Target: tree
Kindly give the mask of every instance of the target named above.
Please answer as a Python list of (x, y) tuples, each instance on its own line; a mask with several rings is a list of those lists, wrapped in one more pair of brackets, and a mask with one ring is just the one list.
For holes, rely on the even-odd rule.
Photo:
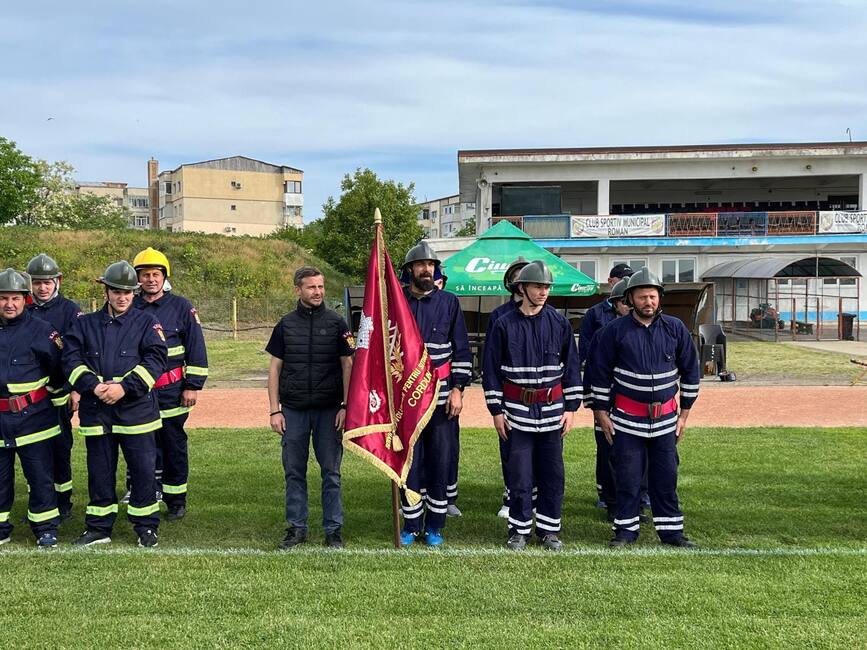
[(34, 160), (19, 150), (14, 142), (0, 136), (0, 225), (16, 221), (18, 217), (32, 208), (38, 201), (42, 179), (38, 162)]
[(318, 243), (322, 235), (322, 229), (323, 223), (321, 219), (315, 220), (307, 224), (302, 228), (287, 225), (271, 233), (268, 237), (272, 239), (294, 242), (304, 249), (311, 252), (315, 252), (318, 247)]
[(384, 235), (392, 260), (399, 265), (407, 252), (425, 233), (416, 220), (417, 213), (413, 182), (406, 186), (391, 180), (380, 180), (372, 170), (358, 168), (353, 175), (345, 175), (341, 184), (342, 193), (338, 202), (330, 196), (323, 206), (322, 235), (316, 243), (316, 252), (336, 268), (357, 278), (363, 277), (368, 261), (373, 233), (375, 207), (380, 209), (383, 217)]
[(476, 224), (474, 218), (467, 221), (459, 230), (455, 232), (455, 237), (470, 237), (476, 235)]

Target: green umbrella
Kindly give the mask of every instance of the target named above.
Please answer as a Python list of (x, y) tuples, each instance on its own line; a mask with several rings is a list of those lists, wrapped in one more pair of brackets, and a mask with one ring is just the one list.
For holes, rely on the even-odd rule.
[(472, 245), (442, 261), (442, 272), (448, 276), (447, 290), (460, 296), (491, 295), (510, 295), (503, 285), (503, 276), (510, 263), (519, 256), (532, 260), (543, 260), (551, 270), (554, 278), (551, 295), (566, 296), (587, 296), (597, 293), (598, 286), (596, 282), (552, 253), (534, 243), (528, 235), (507, 221), (502, 221), (485, 232)]

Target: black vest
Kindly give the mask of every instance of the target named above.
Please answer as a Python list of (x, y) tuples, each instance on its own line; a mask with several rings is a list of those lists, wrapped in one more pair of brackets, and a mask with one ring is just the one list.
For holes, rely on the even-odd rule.
[(295, 409), (303, 409), (336, 407), (342, 402), (343, 394), (342, 369), (339, 352), (339, 344), (343, 333), (343, 320), (337, 313), (322, 306), (310, 309), (299, 302), (298, 308), (281, 319), (284, 348), (283, 365), (279, 380), (280, 403), (284, 406)]

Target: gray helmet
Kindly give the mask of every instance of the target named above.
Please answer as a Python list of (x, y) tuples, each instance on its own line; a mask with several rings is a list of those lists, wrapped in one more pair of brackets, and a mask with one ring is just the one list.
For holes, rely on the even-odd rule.
[(122, 290), (136, 290), (140, 285), (138, 281), (137, 273), (132, 265), (127, 260), (122, 260), (108, 266), (103, 276), (99, 278), (99, 282), (109, 287)]
[(435, 266), (440, 266), (440, 260), (435, 253), (428, 242), (423, 240), (414, 246), (407, 252), (402, 268), (405, 268), (413, 263), (417, 261), (430, 260), (434, 262)]
[(43, 252), (29, 260), (26, 270), (32, 279), (41, 280), (55, 279), (61, 276), (62, 274), (55, 260)]
[(551, 272), (543, 260), (534, 260), (526, 265), (520, 272), (514, 284), (532, 283), (537, 284), (554, 285), (553, 277)]
[(8, 268), (0, 273), (0, 292), (20, 292), (26, 294), (31, 293), (31, 289), (30, 282), (20, 273), (11, 268)]
[(652, 287), (657, 288), (661, 297), (664, 293), (664, 286), (657, 275), (651, 271), (646, 267), (644, 267), (633, 274), (629, 279), (624, 294), (631, 294), (631, 291), (638, 288)]
[(622, 279), (615, 284), (612, 288), (610, 293), (609, 300), (613, 301), (616, 300), (623, 300), (625, 296), (625, 292), (629, 281), (629, 277)]
[(520, 256), (510, 263), (505, 272), (503, 278), (503, 284), (506, 290), (514, 293), (517, 289), (514, 283), (510, 282), (509, 278), (516, 269), (522, 269), (531, 262), (522, 256)]

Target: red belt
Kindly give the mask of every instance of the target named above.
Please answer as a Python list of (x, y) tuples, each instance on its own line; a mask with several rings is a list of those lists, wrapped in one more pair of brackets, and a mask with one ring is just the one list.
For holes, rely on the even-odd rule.
[(13, 396), (9, 398), (0, 399), (0, 412), (6, 412), (19, 413), (30, 405), (35, 404), (48, 397), (49, 393), (45, 387), (40, 388), (20, 395)]
[(678, 407), (677, 401), (673, 398), (666, 402), (656, 402), (646, 403), (633, 400), (621, 394), (615, 394), (615, 407), (629, 415), (654, 419), (677, 411)]
[(537, 389), (525, 388), (509, 382), (505, 382), (503, 388), (504, 397), (513, 401), (519, 401), (528, 406), (535, 403), (545, 403), (550, 404), (563, 396), (562, 385), (558, 384), (552, 387)]
[(436, 378), (442, 380), (449, 378), (451, 371), (451, 365), (449, 361), (439, 366), (433, 368), (433, 373)]
[(160, 388), (180, 381), (184, 376), (184, 369), (181, 367), (177, 367), (165, 373), (158, 378), (154, 384), (154, 388)]

